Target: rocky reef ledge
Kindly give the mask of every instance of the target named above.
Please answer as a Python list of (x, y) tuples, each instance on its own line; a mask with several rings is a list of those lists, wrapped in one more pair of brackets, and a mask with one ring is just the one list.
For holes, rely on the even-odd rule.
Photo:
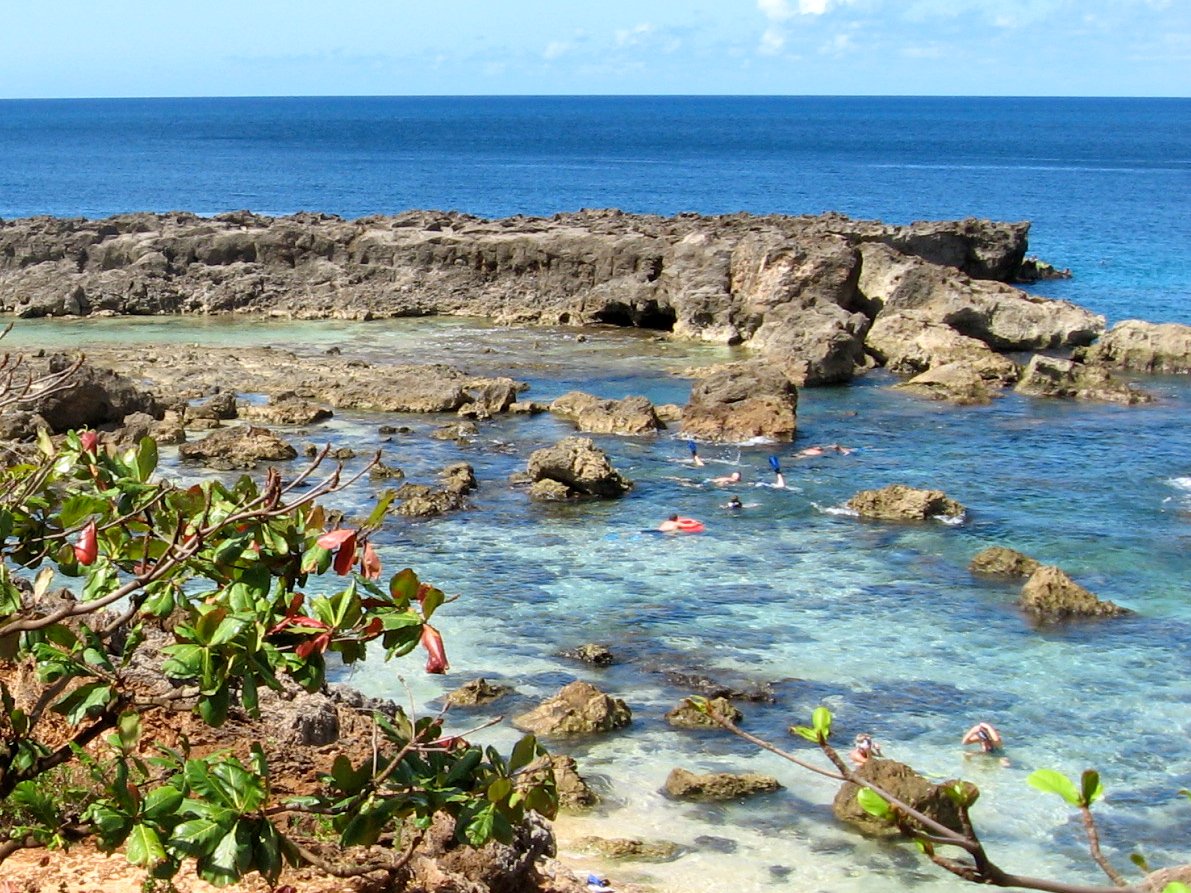
[(440, 314), (483, 316), (502, 323), (636, 326), (689, 338), (750, 346), (799, 385), (839, 382), (884, 362), (915, 373), (952, 358), (921, 344), (913, 355), (865, 341), (871, 329), (888, 332), (907, 324), (917, 333), (931, 332), (941, 344), (969, 338), (991, 352), (1069, 348), (1090, 344), (1104, 329), (1103, 318), (1069, 303), (1038, 298), (1011, 286), (1022, 273), (1029, 225), (973, 219), (894, 226), (832, 214), (797, 217), (736, 215), (713, 217), (688, 214), (667, 218), (601, 210), (534, 218), (483, 219), (458, 213), (418, 212), (350, 220), (312, 213), (274, 219), (240, 211), (206, 219), (189, 213), (123, 215), (99, 220), (42, 217), (0, 222), (0, 311), (26, 317), (109, 314), (148, 314), (253, 312), (300, 318), (378, 318)]

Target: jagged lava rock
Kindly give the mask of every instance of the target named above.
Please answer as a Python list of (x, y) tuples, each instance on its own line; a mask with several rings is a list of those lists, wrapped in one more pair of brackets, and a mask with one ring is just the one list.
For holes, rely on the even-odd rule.
[[(127, 378), (111, 370), (83, 363), (57, 391), (19, 403), (20, 408), (44, 419), (53, 434), (114, 423), (121, 424), (126, 416), (141, 412), (159, 420), (164, 413), (153, 394), (140, 388)], [(66, 373), (75, 360), (61, 353), (49, 358), (46, 370), (48, 374)]]
[(791, 440), (797, 429), (797, 413), (798, 393), (795, 385), (784, 373), (772, 367), (754, 361), (730, 364), (716, 368), (693, 383), (690, 399), (683, 412), (682, 431), (689, 436), (711, 441), (739, 442), (761, 437), (783, 441)]
[[(696, 708), (689, 700), (685, 700), (666, 714), (666, 720), (672, 727), (688, 729), (721, 729), (721, 725), (705, 713)], [(709, 701), (707, 709), (737, 724), (743, 717), (743, 713), (724, 697), (715, 697)]]
[(961, 334), (949, 325), (932, 319), (929, 315), (917, 310), (905, 310), (879, 314), (866, 336), (866, 344), (875, 357), (891, 372), (915, 375), (935, 367), (951, 364), (963, 364), (988, 382), (1007, 384), (1017, 380), (1020, 371), (1013, 361), (995, 352), (983, 341)]
[(1071, 360), (1040, 355), (1035, 355), (1026, 366), (1015, 389), (1025, 395), (1039, 397), (1083, 400), (1133, 405), (1153, 402), (1153, 396), (1116, 379), (1102, 367), (1086, 365)]
[(484, 678), (478, 678), (468, 682), (446, 695), (445, 702), (455, 708), (462, 708), (482, 706), (509, 695), (513, 690), (510, 686), (490, 683)]
[(553, 697), (545, 701), (535, 709), (514, 718), (513, 723), (517, 728), (543, 736), (570, 736), (612, 731), (630, 725), (631, 711), (623, 700), (611, 697), (584, 681), (575, 681), (565, 686)]
[(969, 562), (969, 570), (973, 573), (995, 576), (1014, 577), (1029, 577), (1042, 565), (1037, 560), (1020, 552), (1001, 546), (991, 546), (977, 553)]
[(1127, 320), (1119, 323), (1081, 354), (1082, 360), (1090, 365), (1101, 365), (1155, 374), (1191, 374), (1191, 326), (1173, 323), (1158, 324), (1135, 320)]
[(1070, 578), (1064, 571), (1055, 566), (1041, 565), (1033, 572), (1023, 586), (1019, 602), (1023, 610), (1042, 622), (1050, 622), (1081, 618), (1113, 617), (1131, 614), (1129, 610), (1106, 600), (1102, 600)]
[(217, 429), (198, 441), (179, 446), (179, 454), (183, 459), (240, 468), (252, 468), (257, 461), (286, 461), (296, 458), (297, 450), (266, 428), (249, 425)]
[(943, 491), (918, 489), (900, 484), (893, 484), (880, 489), (860, 491), (849, 500), (846, 505), (862, 517), (883, 520), (921, 521), (936, 517), (961, 518), (966, 515), (965, 507), (947, 496)]
[[(935, 785), (907, 765), (890, 759), (870, 759), (856, 770), (856, 775), (864, 782), (874, 784), (918, 811), (953, 830), (962, 831), (962, 824), (958, 808), (945, 791), (945, 787), (955, 783), (949, 780)], [(855, 827), (866, 835), (877, 837), (895, 837), (901, 834), (897, 827), (866, 812), (856, 800), (861, 786), (849, 781), (843, 784), (834, 798), (832, 808), (835, 815), (839, 820)]]
[(549, 411), (575, 423), (580, 431), (599, 434), (640, 435), (652, 434), (665, 428), (665, 424), (659, 418), (652, 403), (646, 397), (634, 396), (618, 400), (602, 399), (583, 392), (572, 391), (554, 400), (549, 407)]
[(582, 437), (569, 437), (552, 446), (535, 451), (530, 457), (526, 471), (533, 482), (550, 480), (566, 486), (569, 494), (613, 498), (621, 496), (632, 487), (632, 482), (613, 468), (606, 454), (596, 446), (591, 439)]

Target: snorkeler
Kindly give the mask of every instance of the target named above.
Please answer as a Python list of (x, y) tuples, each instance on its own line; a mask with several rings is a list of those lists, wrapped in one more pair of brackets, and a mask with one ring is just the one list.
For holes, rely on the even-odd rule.
[(708, 482), (717, 486), (724, 486), (738, 483), (742, 481), (743, 477), (741, 471), (735, 471), (727, 475), (710, 478)]
[(857, 735), (854, 740), (854, 748), (849, 752), (848, 757), (857, 767), (863, 766), (871, 757), (879, 757), (883, 755), (880, 747), (870, 734), (864, 733)]
[(698, 454), (698, 450), (697, 445), (694, 440), (688, 440), (687, 443), (690, 453), (691, 458), (690, 460), (692, 465), (696, 467), (703, 467), (705, 463)]
[(774, 487), (783, 489), (787, 486), (781, 469), (780, 462), (777, 456), (769, 456), (769, 464), (775, 475)]
[(999, 752), (1003, 746), (1003, 738), (997, 729), (989, 723), (981, 721), (966, 732), (962, 739), (962, 744), (979, 744), (983, 753), (989, 754)]

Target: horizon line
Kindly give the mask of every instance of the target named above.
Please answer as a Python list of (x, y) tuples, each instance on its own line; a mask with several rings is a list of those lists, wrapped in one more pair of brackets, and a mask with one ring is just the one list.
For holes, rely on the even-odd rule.
[(347, 94), (185, 94), (68, 96), (18, 96), (0, 97), (0, 102), (135, 101), (189, 100), (330, 99), (970, 99), (1056, 99), (1079, 100), (1128, 99), (1151, 100), (1188, 100), (1191, 96), (1171, 94), (992, 94), (938, 93), (926, 94), (904, 93), (676, 93), (430, 93), (408, 94), (375, 93)]

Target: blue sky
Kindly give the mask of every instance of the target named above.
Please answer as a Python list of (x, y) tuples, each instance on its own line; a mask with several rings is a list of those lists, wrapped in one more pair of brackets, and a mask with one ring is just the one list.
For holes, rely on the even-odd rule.
[(426, 94), (894, 94), (1191, 96), (1191, 0), (693, 0), (550, 2), (523, 0), (339, 0), (198, 0), (194, 2), (0, 0), (0, 97)]

